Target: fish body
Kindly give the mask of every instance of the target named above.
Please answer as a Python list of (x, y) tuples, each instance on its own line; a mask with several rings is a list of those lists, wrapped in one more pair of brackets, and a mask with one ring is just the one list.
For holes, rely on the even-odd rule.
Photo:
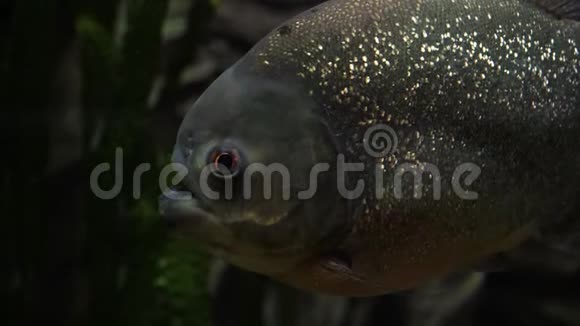
[[(574, 225), (569, 231), (577, 230), (580, 192), (580, 27), (577, 1), (470, 0), (333, 0), (322, 4), (286, 22), (271, 33), (223, 75), (203, 95), (186, 116), (178, 134), (173, 160), (189, 168), (185, 185), (194, 197), (188, 201), (163, 200), (163, 213), (178, 219), (186, 232), (234, 264), (304, 289), (349, 296), (367, 296), (408, 289), (470, 266), (564, 225)], [(259, 178), (241, 173), (253, 163), (287, 166), (292, 181), (287, 185), (273, 175), (272, 198), (241, 198), (247, 184), (264, 191)], [(230, 199), (209, 200), (201, 185), (203, 165), (217, 163), (233, 171)], [(317, 192), (304, 200), (298, 194), (312, 184), (312, 166), (327, 162), (328, 172), (319, 175)], [(362, 164), (363, 169), (344, 174), (344, 162)], [(207, 183), (224, 195), (223, 179)], [(289, 189), (290, 197), (285, 197), (278, 188)], [(360, 184), (363, 191), (353, 197)], [(341, 181), (349, 192), (341, 191)]]

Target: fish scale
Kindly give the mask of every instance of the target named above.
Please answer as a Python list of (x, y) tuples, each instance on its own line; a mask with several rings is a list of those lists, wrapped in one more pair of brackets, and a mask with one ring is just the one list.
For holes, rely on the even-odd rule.
[[(540, 150), (553, 145), (543, 137), (551, 130), (578, 128), (579, 67), (578, 24), (555, 20), (531, 4), (520, 1), (468, 1), (464, 0), (398, 1), (329, 1), (286, 23), (254, 48), (244, 63), (267, 75), (276, 70), (291, 79), (293, 74), (304, 80), (303, 86), (328, 114), (336, 135), (344, 135), (344, 129), (362, 136), (365, 126), (384, 123), (402, 130), (418, 131), (432, 148), (412, 147), (388, 159), (395, 162), (408, 161), (405, 157), (414, 157), (416, 162), (430, 162), (453, 167), (465, 160), (486, 162), (485, 152), (506, 157), (505, 165), (513, 165), (500, 175), (510, 179), (510, 175), (526, 157), (514, 151), (513, 144), (501, 143), (507, 134), (517, 133), (520, 138), (530, 137), (525, 147)], [(354, 162), (366, 155), (359, 139), (345, 137), (345, 147)], [(480, 150), (476, 153), (454, 155), (454, 149), (472, 145), (473, 140)], [(566, 143), (552, 149), (556, 152), (573, 145)], [(453, 156), (441, 160), (443, 151)], [(458, 133), (469, 137), (470, 143)]]

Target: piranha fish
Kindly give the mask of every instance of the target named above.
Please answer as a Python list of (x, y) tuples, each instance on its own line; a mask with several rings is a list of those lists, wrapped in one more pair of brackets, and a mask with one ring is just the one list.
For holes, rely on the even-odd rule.
[(216, 80), (188, 111), (178, 133), (172, 161), (188, 170), (180, 184), (164, 192), (160, 200), (160, 212), (184, 234), (232, 264), (305, 290), (348, 296), (369, 296), (411, 289), (454, 272), (475, 269), (532, 241), (578, 257), (580, 233), (580, 0), (330, 0), (280, 25)]

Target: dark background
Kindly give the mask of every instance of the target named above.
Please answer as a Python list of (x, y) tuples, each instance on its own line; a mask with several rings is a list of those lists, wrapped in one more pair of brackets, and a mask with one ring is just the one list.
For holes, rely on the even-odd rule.
[[(49, 325), (253, 325), (357, 325), (406, 325), (413, 319), (411, 294), (404, 293), (365, 299), (336, 298), (302, 293), (212, 260), (193, 244), (175, 240), (157, 213), (158, 171), (167, 162), (182, 115), (197, 97), (223, 71), (269, 31), (288, 18), (320, 2), (311, 0), (87, 0), (83, 1), (29, 0), (0, 0), (0, 50), (2, 149), (0, 168), (1, 205), (0, 288), (3, 299), (0, 325), (23, 325), (34, 322)], [(531, 270), (492, 274), (486, 280), (482, 291), (445, 322), (450, 325), (580, 325), (580, 277)], [(101, 162), (115, 163), (115, 148), (123, 148), (123, 186), (115, 199), (105, 200), (97, 198), (89, 185), (90, 172)], [(132, 173), (140, 163), (150, 163), (153, 169), (144, 175), (141, 199), (133, 199)], [(99, 180), (102, 189), (111, 189), (115, 177), (110, 171)]]

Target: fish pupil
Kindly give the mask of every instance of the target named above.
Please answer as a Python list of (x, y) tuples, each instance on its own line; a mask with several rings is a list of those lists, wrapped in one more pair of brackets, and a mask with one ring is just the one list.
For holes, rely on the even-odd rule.
[(216, 161), (216, 163), (220, 164), (226, 167), (230, 170), (233, 168), (234, 163), (234, 159), (230, 153), (223, 153), (219, 155)]
[(214, 175), (221, 177), (231, 177), (238, 173), (239, 167), (239, 157), (235, 151), (230, 151), (218, 150), (214, 152), (212, 161), (214, 169), (213, 170)]

